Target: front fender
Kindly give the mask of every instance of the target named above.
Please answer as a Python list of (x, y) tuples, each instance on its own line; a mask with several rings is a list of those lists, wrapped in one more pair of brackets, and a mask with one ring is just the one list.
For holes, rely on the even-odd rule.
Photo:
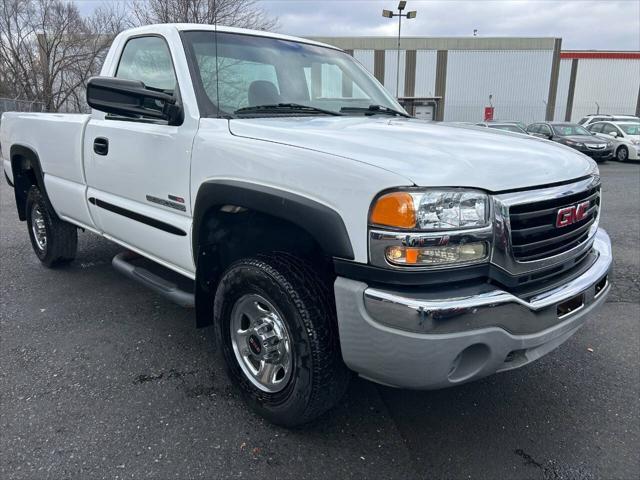
[(327, 254), (336, 257), (351, 260), (355, 258), (348, 233), (341, 216), (336, 211), (325, 205), (305, 197), (286, 191), (253, 183), (231, 180), (211, 180), (202, 184), (198, 191), (194, 210), (192, 239), (194, 255), (197, 255), (200, 239), (200, 232), (205, 216), (211, 209), (229, 205), (242, 207), (288, 221), (298, 226), (310, 234)]

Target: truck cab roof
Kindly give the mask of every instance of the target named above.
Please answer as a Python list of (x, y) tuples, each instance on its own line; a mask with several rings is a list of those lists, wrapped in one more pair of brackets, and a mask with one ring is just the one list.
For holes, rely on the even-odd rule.
[(240, 34), (261, 37), (278, 39), (303, 43), (329, 48), (336, 50), (342, 50), (334, 46), (300, 37), (285, 35), (264, 31), (216, 25), (187, 23), (168, 23), (164, 24), (151, 24), (126, 30), (117, 36), (130, 37), (145, 34), (155, 34), (167, 32), (171, 30), (186, 31), (205, 31)]

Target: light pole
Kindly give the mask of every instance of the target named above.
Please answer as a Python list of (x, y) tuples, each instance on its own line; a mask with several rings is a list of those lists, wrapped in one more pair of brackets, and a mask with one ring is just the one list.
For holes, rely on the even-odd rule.
[(406, 17), (408, 19), (412, 19), (416, 17), (417, 11), (412, 11), (405, 13), (407, 14), (402, 13), (406, 6), (406, 0), (400, 0), (398, 6), (398, 13), (394, 13), (393, 11), (389, 10), (383, 10), (382, 15), (383, 17), (388, 18), (398, 17), (398, 31), (397, 54), (397, 67), (396, 90), (396, 99), (399, 95), (400, 59), (400, 50), (401, 28), (401, 21), (402, 17)]

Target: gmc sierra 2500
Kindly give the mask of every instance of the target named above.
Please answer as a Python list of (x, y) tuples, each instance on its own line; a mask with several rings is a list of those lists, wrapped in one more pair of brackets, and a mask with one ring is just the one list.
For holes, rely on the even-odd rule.
[[(100, 75), (88, 83), (87, 98), (92, 114), (5, 113), (0, 132), (4, 171), (14, 187), (19, 219), (26, 220), (34, 252), (47, 267), (74, 260), (78, 226), (118, 243), (129, 251), (116, 257), (113, 266), (182, 304), (195, 306), (197, 326), (213, 325), (230, 376), (250, 406), (274, 423), (293, 425), (309, 421), (334, 405), (344, 392), (352, 371), (379, 383), (403, 388), (430, 389), (447, 387), (525, 365), (557, 347), (575, 333), (591, 311), (605, 301), (612, 258), (609, 237), (599, 226), (601, 186), (597, 165), (583, 154), (551, 142), (497, 131), (440, 125), (412, 119), (366, 70), (344, 51), (308, 40), (261, 32), (201, 25), (166, 24), (126, 30), (115, 39)], [(161, 268), (153, 273), (135, 263), (132, 252)], [(184, 280), (174, 282), (162, 270)]]

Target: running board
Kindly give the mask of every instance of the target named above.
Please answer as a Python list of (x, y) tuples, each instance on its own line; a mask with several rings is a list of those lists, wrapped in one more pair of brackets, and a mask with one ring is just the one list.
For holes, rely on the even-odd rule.
[(182, 307), (193, 308), (195, 304), (195, 296), (193, 292), (193, 281), (135, 253), (127, 251), (114, 256), (112, 264), (115, 269), (129, 278), (140, 283)]

